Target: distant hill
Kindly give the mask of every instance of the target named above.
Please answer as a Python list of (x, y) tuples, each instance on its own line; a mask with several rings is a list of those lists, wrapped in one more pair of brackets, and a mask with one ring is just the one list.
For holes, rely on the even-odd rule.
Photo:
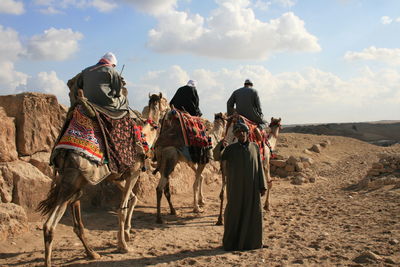
[(313, 124), (315, 125), (293, 125), (285, 126), (281, 131), (285, 133), (301, 133), (322, 135), (341, 136), (350, 137), (378, 145), (388, 146), (393, 144), (400, 143), (400, 121), (378, 121), (376, 122), (345, 123)]

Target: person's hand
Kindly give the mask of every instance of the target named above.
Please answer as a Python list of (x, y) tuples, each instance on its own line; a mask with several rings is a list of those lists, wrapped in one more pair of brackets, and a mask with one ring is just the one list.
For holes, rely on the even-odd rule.
[(266, 189), (264, 188), (260, 190), (261, 197), (262, 196), (264, 196), (266, 192)]
[(227, 145), (228, 147), (228, 141), (225, 139), (223, 139), (222, 142), (222, 146), (224, 149)]

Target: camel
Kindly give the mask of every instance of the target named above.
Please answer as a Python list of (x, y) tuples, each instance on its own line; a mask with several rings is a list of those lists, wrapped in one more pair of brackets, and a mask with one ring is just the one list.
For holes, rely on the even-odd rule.
[(159, 104), (154, 106), (159, 109), (159, 116), (157, 117), (153, 117), (152, 119), (156, 124), (160, 123), (160, 121), (164, 116), (169, 109), (169, 107), (167, 99), (164, 97), (163, 96), (161, 92), (158, 94), (154, 94), (150, 95), (149, 93), (149, 105), (145, 106), (142, 111), (142, 117), (146, 119), (149, 119), (149, 111), (150, 102), (154, 102), (154, 101), (158, 103)]
[[(270, 168), (270, 161), (272, 152), (276, 146), (277, 141), (281, 127), (281, 118), (277, 119), (272, 117), (271, 119), (271, 123), (269, 124), (270, 132), (268, 135), (268, 143), (265, 147), (265, 158), (263, 162), (264, 172), (266, 177), (266, 181), (271, 181)], [(218, 219), (216, 225), (223, 225), (223, 215), (222, 217), (223, 209), (224, 196), (226, 184), (226, 174), (224, 170), (224, 162), (221, 162), (222, 178), (222, 185), (220, 195), (219, 194), (220, 200), (220, 211)], [(233, 134), (233, 123), (231, 123), (226, 131), (225, 139), (229, 144), (233, 143), (237, 141)], [(264, 206), (265, 211), (269, 211), (269, 202), (270, 192), (272, 184), (268, 182), (268, 186)]]
[[(152, 173), (160, 172), (161, 176), (160, 180), (156, 189), (157, 201), (157, 218), (156, 222), (162, 224), (163, 220), (161, 214), (161, 204), (162, 194), (164, 193), (169, 205), (171, 215), (176, 215), (176, 211), (172, 204), (170, 191), (169, 178), (170, 175), (173, 171), (176, 165), (181, 162), (186, 162), (195, 173), (195, 180), (193, 185), (194, 197), (194, 205), (193, 212), (198, 213), (202, 212), (201, 206), (204, 206), (205, 203), (202, 190), (202, 179), (203, 181), (202, 173), (207, 163), (196, 163), (187, 159), (180, 148), (184, 145), (183, 140), (183, 135), (180, 129), (180, 125), (178, 120), (172, 118), (172, 112), (168, 112), (163, 121), (163, 125), (168, 124), (177, 123), (173, 128), (177, 129), (176, 134), (172, 139), (177, 140), (177, 145), (157, 145), (155, 149), (157, 164), (157, 169)], [(214, 125), (226, 125), (221, 116), (215, 117)], [(218, 126), (212, 130), (215, 133), (220, 130), (221, 126)], [(160, 138), (163, 134), (163, 130), (161, 130)]]
[[(76, 153), (69, 151), (65, 151), (61, 155), (56, 158), (56, 162), (61, 162), (56, 166), (61, 166), (58, 172), (59, 174), (53, 183), (47, 198), (39, 204), (38, 209), (44, 215), (48, 215), (48, 219), (44, 223), (43, 228), (45, 248), (45, 266), (51, 266), (51, 262), (52, 248), (55, 228), (65, 212), (67, 207), (70, 206), (72, 212), (74, 231), (81, 241), (86, 251), (87, 256), (92, 259), (96, 259), (101, 258), (99, 254), (93, 250), (86, 240), (82, 219), (79, 199), (83, 192), (83, 187), (88, 184), (88, 180), (82, 174), (83, 172), (100, 173), (104, 173), (104, 169), (107, 165), (99, 165), (92, 163), (88, 163), (89, 161)], [(137, 153), (134, 164), (123, 173), (114, 174), (110, 174), (106, 179), (116, 184), (122, 192), (122, 196), (118, 213), (119, 224), (118, 227), (117, 246), (119, 251), (123, 253), (129, 252), (129, 248), (127, 242), (130, 238), (131, 220), (134, 208), (137, 202), (137, 197), (132, 191), (138, 179), (144, 163), (144, 153)], [(157, 136), (157, 129), (151, 124), (146, 122), (143, 127), (142, 131), (150, 148)], [(149, 118), (159, 118), (160, 111), (158, 107), (160, 101), (149, 101)], [(87, 163), (82, 165), (83, 160)], [(84, 170), (81, 169), (84, 165)]]

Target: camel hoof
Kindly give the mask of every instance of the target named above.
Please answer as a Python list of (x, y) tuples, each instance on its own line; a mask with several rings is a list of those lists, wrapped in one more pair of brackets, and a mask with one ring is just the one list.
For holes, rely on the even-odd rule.
[(196, 213), (203, 213), (204, 211), (204, 210), (198, 207), (197, 207), (193, 209), (193, 212)]
[(124, 234), (125, 241), (130, 241), (130, 233), (125, 231)]
[(164, 222), (162, 218), (161, 217), (157, 217), (156, 223), (160, 224), (164, 224)]
[(264, 206), (264, 210), (268, 212), (270, 211), (269, 206)]
[(118, 247), (118, 252), (121, 253), (125, 254), (131, 252), (131, 249), (128, 247)]
[(90, 259), (96, 260), (101, 258), (100, 254), (97, 253), (93, 251), (94, 252), (88, 252), (88, 254), (87, 254)]
[(217, 223), (215, 224), (219, 226), (223, 225), (223, 223), (221, 219), (218, 219)]
[(171, 209), (170, 214), (171, 215), (177, 215), (177, 213), (175, 209)]
[(204, 200), (200, 200), (199, 202), (199, 206), (202, 207), (204, 207), (206, 203)]

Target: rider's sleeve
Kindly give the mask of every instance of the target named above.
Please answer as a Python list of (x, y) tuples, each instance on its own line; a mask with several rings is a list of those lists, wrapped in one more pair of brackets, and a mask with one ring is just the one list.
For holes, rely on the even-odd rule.
[(227, 110), (228, 116), (232, 115), (234, 112), (234, 106), (236, 102), (235, 95), (235, 93), (232, 93), (232, 94), (228, 100), (227, 103)]
[(253, 91), (255, 92), (254, 99), (254, 107), (256, 111), (257, 112), (260, 119), (262, 121), (265, 123), (267, 122), (264, 120), (264, 116), (262, 112), (260, 101), (259, 95), (258, 95), (257, 91)]
[(197, 116), (202, 116), (202, 114), (199, 108), (199, 99), (197, 91), (194, 87), (193, 90), (193, 102), (195, 106), (195, 109)]
[(111, 77), (110, 84), (111, 91), (114, 92), (114, 97), (118, 98), (119, 97), (121, 96), (122, 82), (122, 80), (120, 76), (117, 71), (114, 70), (110, 72)]

